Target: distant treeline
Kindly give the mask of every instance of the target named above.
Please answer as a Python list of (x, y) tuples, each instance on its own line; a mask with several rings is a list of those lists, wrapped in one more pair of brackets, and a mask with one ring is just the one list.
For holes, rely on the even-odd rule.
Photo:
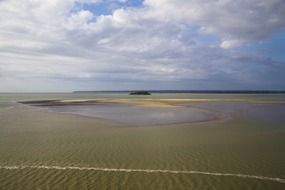
[[(189, 93), (206, 94), (285, 94), (285, 91), (281, 90), (147, 90), (147, 92), (154, 93)], [(75, 91), (72, 93), (130, 93), (134, 91), (132, 91)]]

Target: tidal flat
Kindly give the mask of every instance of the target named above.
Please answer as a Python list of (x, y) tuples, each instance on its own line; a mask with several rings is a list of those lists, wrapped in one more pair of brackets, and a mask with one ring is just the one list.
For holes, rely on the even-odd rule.
[[(124, 189), (233, 189), (285, 189), (285, 95), (207, 94), (154, 94), (150, 97), (132, 96), (125, 94), (77, 94), (68, 93), (64, 94), (0, 94), (0, 189)], [(24, 104), (18, 102), (29, 102)]]

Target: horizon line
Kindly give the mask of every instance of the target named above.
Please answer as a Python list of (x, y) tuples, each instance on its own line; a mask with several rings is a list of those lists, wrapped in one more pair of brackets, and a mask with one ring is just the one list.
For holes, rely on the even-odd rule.
[(222, 93), (226, 94), (229, 93), (240, 94), (244, 93), (261, 94), (263, 93), (268, 94), (272, 93), (277, 94), (275, 93), (281, 94), (285, 93), (285, 90), (76, 90), (74, 91), (5, 91), (1, 92), (0, 90), (0, 94), (9, 94), (16, 93), (14, 94), (23, 93), (31, 94), (34, 93), (44, 94), (55, 93), (65, 93), (69, 94), (76, 93), (113, 93), (126, 93), (140, 91), (146, 91), (152, 93)]

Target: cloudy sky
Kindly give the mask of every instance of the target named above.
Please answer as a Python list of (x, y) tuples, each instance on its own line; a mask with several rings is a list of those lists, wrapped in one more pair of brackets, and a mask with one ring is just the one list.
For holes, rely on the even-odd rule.
[(171, 89), (179, 90), (224, 89), (285, 89), (285, 0), (279, 0), (44, 0), (0, 0), (0, 91), (59, 91), (92, 90)]

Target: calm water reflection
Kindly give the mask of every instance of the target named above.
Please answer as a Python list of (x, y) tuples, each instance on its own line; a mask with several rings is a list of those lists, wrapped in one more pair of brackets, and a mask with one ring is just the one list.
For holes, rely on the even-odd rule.
[(102, 104), (98, 105), (91, 105), (53, 106), (48, 109), (59, 112), (69, 113), (100, 118), (112, 120), (118, 122), (136, 124), (165, 124), (176, 123), (195, 122), (214, 119), (216, 116), (211, 112), (206, 110), (194, 108), (180, 107), (151, 107), (135, 106), (116, 104)]
[(228, 102), (212, 102), (210, 103), (194, 103), (181, 105), (181, 107), (152, 107), (134, 106), (119, 104), (109, 104), (87, 105), (76, 105), (54, 106), (49, 107), (50, 110), (58, 112), (69, 113), (85, 116), (94, 117), (116, 121), (117, 122), (135, 124), (167, 124), (178, 123), (195, 122), (211, 120), (215, 119), (220, 115), (230, 116), (234, 114), (241, 114), (251, 118), (262, 119), (271, 122), (285, 122), (285, 104), (260, 104)]
[(271, 122), (285, 122), (285, 104), (260, 104), (233, 102), (213, 102), (209, 103), (198, 103), (192, 104), (192, 105), (205, 109), (209, 109), (213, 111), (220, 112), (224, 112), (222, 113), (230, 115), (238, 113), (257, 119), (260, 119)]

